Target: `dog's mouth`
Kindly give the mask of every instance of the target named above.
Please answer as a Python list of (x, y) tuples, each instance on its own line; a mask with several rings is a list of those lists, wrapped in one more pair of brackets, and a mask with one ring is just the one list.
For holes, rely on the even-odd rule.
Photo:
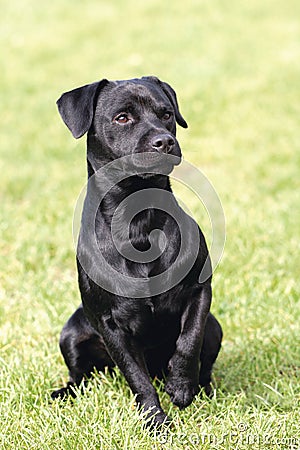
[(144, 173), (150, 172), (162, 174), (167, 175), (172, 172), (174, 166), (179, 165), (181, 161), (181, 157), (169, 154), (161, 153), (151, 151), (153, 152), (146, 152), (136, 153), (132, 155), (132, 165), (137, 168), (139, 172)]

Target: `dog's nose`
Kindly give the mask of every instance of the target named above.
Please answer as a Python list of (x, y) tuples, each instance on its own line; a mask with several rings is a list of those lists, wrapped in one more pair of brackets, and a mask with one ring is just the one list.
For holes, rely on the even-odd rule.
[(169, 134), (162, 134), (158, 135), (153, 138), (151, 143), (152, 147), (155, 151), (168, 153), (173, 147), (175, 143), (175, 141), (173, 137)]

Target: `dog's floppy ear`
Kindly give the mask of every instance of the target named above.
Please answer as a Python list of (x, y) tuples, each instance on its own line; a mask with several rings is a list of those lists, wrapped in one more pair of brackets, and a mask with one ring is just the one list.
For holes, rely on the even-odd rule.
[(160, 80), (156, 77), (152, 76), (147, 76), (149, 77), (142, 77), (142, 80), (143, 79), (156, 82), (160, 86), (171, 102), (174, 108), (175, 112), (175, 117), (178, 124), (184, 128), (187, 128), (188, 126), (185, 120), (181, 114), (179, 110), (176, 93), (175, 92), (173, 88), (167, 83)]
[(83, 136), (89, 129), (92, 123), (94, 113), (95, 101), (100, 91), (109, 81), (105, 79), (101, 80), (101, 81), (86, 85), (65, 93), (57, 100), (57, 104), (59, 112), (64, 122), (72, 133), (73, 136), (77, 139)]

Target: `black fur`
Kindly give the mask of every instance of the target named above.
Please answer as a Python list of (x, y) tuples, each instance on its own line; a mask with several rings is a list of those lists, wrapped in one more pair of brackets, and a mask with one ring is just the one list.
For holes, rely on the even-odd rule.
[[(167, 173), (171, 173), (172, 167), (165, 168), (161, 175), (149, 170), (160, 163), (159, 154), (169, 154), (177, 158), (173, 165), (181, 159), (181, 151), (176, 138), (176, 122), (183, 127), (187, 125), (179, 110), (175, 92), (170, 86), (154, 77), (144, 77), (140, 79), (113, 82), (105, 80), (67, 92), (58, 101), (59, 113), (76, 139), (88, 132), (87, 157), (89, 183), (83, 214), (77, 253), (78, 276), (82, 303), (63, 328), (60, 340), (60, 347), (69, 370), (70, 380), (66, 387), (54, 392), (51, 397), (76, 396), (72, 386), (78, 386), (95, 368), (100, 371), (117, 365), (123, 373), (139, 404), (151, 416), (155, 413), (154, 424), (162, 424), (168, 420), (160, 405), (157, 394), (151, 382), (151, 376), (166, 377), (165, 389), (174, 404), (182, 408), (188, 406), (199, 391), (199, 385), (203, 386), (207, 395), (211, 394), (211, 370), (221, 347), (222, 330), (214, 316), (209, 312), (211, 301), (211, 278), (208, 252), (204, 237), (200, 229), (196, 228), (199, 240), (195, 262), (182, 280), (165, 292), (156, 294), (154, 285), (146, 285), (144, 295), (121, 295), (125, 286), (118, 276), (112, 278), (105, 268), (96, 264), (89, 249), (88, 215), (93, 196), (100, 195), (106, 184), (106, 179), (95, 181), (93, 175), (107, 164), (123, 156), (142, 154), (144, 159), (133, 160), (133, 166), (140, 168), (142, 160), (144, 172), (128, 173), (128, 177), (110, 188), (102, 200), (95, 217), (95, 230), (97, 243), (105, 259), (118, 273), (140, 279), (148, 279), (167, 270), (174, 264), (184, 267), (195, 250), (195, 222), (178, 205), (173, 195)], [(144, 253), (151, 247), (160, 248), (159, 238), (149, 236), (153, 229), (163, 231), (167, 241), (164, 252), (151, 262), (134, 262), (121, 255), (115, 247), (111, 231), (111, 221), (118, 205), (131, 194), (153, 188), (170, 193), (170, 204), (178, 214), (179, 219), (175, 219), (161, 209), (148, 207), (134, 216), (129, 227), (129, 238), (134, 248)], [(187, 251), (177, 262), (181, 241), (180, 228), (187, 232)], [(119, 215), (119, 241), (126, 240), (125, 226), (126, 213)], [(105, 289), (96, 282), (92, 272), (106, 282), (109, 288)], [(206, 262), (207, 278), (203, 281), (198, 280)], [(83, 259), (90, 265), (91, 273), (82, 264)], [(148, 159), (148, 151), (154, 156)], [(126, 174), (126, 165), (122, 168)]]

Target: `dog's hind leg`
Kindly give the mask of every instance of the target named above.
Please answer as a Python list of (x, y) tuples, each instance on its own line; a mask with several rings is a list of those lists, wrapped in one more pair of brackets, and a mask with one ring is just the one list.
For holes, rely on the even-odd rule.
[(211, 378), (213, 365), (217, 357), (221, 347), (222, 335), (223, 337), (222, 329), (219, 323), (215, 317), (209, 312), (206, 323), (204, 337), (200, 356), (201, 368), (200, 366), (199, 383), (201, 387), (203, 387), (205, 392), (207, 396), (211, 396), (212, 392), (211, 383)]
[(76, 397), (75, 387), (79, 386), (83, 379), (89, 378), (94, 370), (103, 371), (105, 367), (112, 368), (114, 364), (107, 352), (101, 336), (90, 324), (84, 314), (82, 306), (80, 306), (69, 319), (63, 328), (60, 338), (60, 348), (66, 364), (69, 370), (69, 380), (67, 386), (55, 391), (51, 395), (52, 399), (59, 398), (63, 398), (69, 396)]

